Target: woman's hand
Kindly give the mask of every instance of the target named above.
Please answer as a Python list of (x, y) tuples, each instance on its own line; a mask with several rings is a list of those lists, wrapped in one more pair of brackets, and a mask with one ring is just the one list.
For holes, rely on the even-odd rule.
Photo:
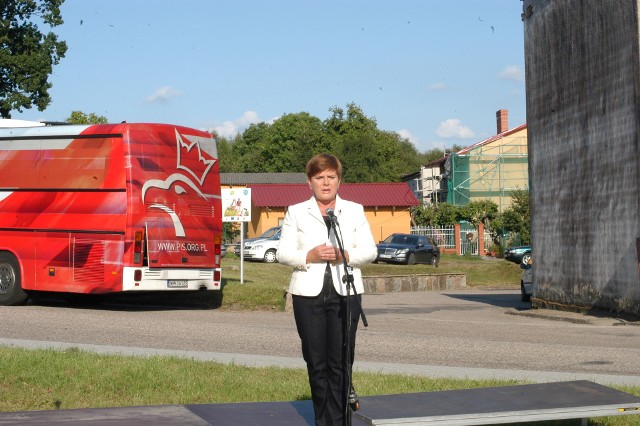
[[(307, 253), (307, 263), (324, 263), (329, 262), (333, 264), (340, 263), (343, 261), (340, 251), (335, 247), (328, 245), (323, 244), (315, 247)], [(347, 257), (348, 260), (348, 254)]]

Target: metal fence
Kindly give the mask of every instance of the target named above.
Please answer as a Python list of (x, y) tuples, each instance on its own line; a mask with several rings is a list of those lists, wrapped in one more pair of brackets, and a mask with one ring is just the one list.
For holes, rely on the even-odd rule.
[(488, 253), (492, 251), (494, 245), (492, 233), (489, 231), (485, 229), (484, 234), (484, 245), (485, 253)]
[(411, 234), (425, 235), (434, 239), (440, 248), (444, 248), (451, 249), (455, 249), (455, 235), (454, 226), (446, 227), (428, 227), (421, 226), (417, 227), (411, 227)]
[[(455, 226), (437, 227), (429, 227), (419, 226), (411, 228), (411, 234), (425, 235), (434, 239), (441, 248), (452, 249), (456, 249), (455, 234)], [(478, 229), (472, 227), (467, 224), (461, 224), (459, 245), (460, 249), (458, 254), (463, 255), (478, 255)], [(491, 251), (493, 242), (491, 233), (485, 229), (484, 232), (484, 245), (482, 255)]]

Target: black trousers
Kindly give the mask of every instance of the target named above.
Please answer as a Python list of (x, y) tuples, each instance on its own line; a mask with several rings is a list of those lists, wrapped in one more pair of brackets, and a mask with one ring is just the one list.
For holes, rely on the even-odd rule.
[(346, 421), (348, 384), (346, 380), (350, 375), (354, 357), (355, 340), (360, 311), (360, 304), (356, 299), (359, 295), (351, 295), (350, 300), (350, 343), (349, 354), (350, 364), (346, 372), (344, 360), (346, 345), (346, 325), (347, 297), (341, 296), (335, 291), (330, 274), (325, 273), (324, 287), (320, 295), (314, 297), (292, 296), (295, 319), (302, 346), (302, 353), (307, 365), (316, 425), (321, 426), (335, 426), (344, 425)]

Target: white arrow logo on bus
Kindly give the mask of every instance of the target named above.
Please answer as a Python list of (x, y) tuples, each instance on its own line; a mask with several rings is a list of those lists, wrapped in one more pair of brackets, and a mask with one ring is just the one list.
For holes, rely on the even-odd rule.
[[(184, 136), (191, 141), (186, 143), (176, 129), (177, 153), (177, 169), (182, 170), (193, 176), (200, 185), (196, 184), (190, 177), (180, 173), (174, 173), (165, 180), (157, 179), (152, 179), (145, 182), (142, 188), (142, 198), (144, 202), (147, 191), (152, 188), (156, 188), (169, 191), (172, 187), (176, 194), (180, 195), (188, 192), (180, 183), (184, 184), (190, 188), (201, 197), (206, 200), (207, 198), (200, 188), (209, 172), (216, 160), (206, 160), (202, 155), (200, 144), (202, 138), (193, 136)], [(166, 205), (156, 203), (149, 205), (149, 208), (155, 208), (163, 211), (169, 215), (174, 226), (176, 237), (186, 237), (183, 225), (175, 211)], [(197, 149), (193, 152), (198, 156), (198, 163), (202, 163), (205, 167), (203, 172), (200, 175), (181, 163), (182, 158), (190, 154), (194, 147)]]

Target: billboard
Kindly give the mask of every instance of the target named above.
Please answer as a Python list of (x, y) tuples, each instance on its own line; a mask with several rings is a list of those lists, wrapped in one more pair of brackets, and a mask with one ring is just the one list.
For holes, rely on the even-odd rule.
[(221, 189), (223, 213), (223, 222), (249, 222), (251, 219), (251, 188), (230, 188), (230, 189)]

